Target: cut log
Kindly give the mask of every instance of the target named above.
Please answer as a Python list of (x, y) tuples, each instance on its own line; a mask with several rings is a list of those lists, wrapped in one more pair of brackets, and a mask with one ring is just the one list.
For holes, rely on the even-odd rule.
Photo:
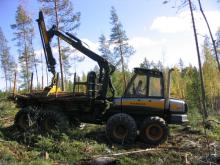
[(116, 159), (112, 157), (99, 157), (94, 159), (93, 159), (84, 164), (85, 165), (116, 165)]

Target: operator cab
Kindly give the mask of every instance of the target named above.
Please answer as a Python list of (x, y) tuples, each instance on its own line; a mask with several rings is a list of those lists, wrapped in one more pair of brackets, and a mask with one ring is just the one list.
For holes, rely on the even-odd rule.
[(163, 98), (164, 96), (164, 84), (163, 73), (157, 70), (152, 70), (141, 68), (135, 68), (134, 71), (135, 74), (134, 75), (131, 79), (130, 83), (128, 85), (126, 90), (124, 94), (124, 97), (132, 97), (130, 98), (139, 97), (150, 97)]
[(113, 102), (113, 107), (121, 112), (135, 116), (141, 120), (138, 121), (142, 121), (144, 116), (150, 116), (152, 115), (157, 116), (164, 117), (165, 109), (165, 103), (164, 82), (163, 73), (157, 70), (153, 70), (141, 68), (134, 68), (134, 74), (129, 83), (127, 87), (123, 96), (118, 98), (115, 98)]

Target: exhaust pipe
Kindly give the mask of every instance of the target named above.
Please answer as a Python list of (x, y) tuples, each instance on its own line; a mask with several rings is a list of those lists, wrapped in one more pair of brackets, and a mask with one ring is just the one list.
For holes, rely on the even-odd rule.
[(170, 70), (169, 68), (168, 74), (167, 87), (166, 98), (165, 109), (168, 110), (169, 108), (169, 104), (170, 94), (170, 90), (171, 78), (171, 74), (174, 70), (172, 67)]

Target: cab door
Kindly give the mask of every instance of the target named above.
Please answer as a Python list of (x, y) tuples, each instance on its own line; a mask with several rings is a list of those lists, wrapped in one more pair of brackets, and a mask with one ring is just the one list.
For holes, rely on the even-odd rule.
[[(122, 110), (124, 113), (144, 115), (144, 114), (149, 115), (161, 115), (164, 113), (164, 109), (165, 101), (163, 94), (163, 81), (161, 77), (156, 77), (148, 75), (143, 75), (137, 74), (131, 81), (125, 94), (121, 101)], [(142, 86), (139, 85), (141, 84)]]

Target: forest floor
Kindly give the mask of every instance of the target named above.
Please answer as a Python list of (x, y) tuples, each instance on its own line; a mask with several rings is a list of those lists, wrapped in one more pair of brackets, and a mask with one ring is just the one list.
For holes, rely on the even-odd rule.
[(220, 114), (211, 115), (210, 120), (209, 128), (207, 131), (207, 138), (204, 136), (201, 116), (196, 112), (191, 110), (189, 113), (189, 119), (190, 121), (188, 126), (182, 126), (170, 125), (170, 134), (167, 141), (158, 147), (150, 148), (139, 142), (137, 142), (131, 146), (127, 146), (113, 145), (109, 144), (105, 136), (105, 126), (86, 124), (82, 127), (75, 129), (69, 129), (66, 133), (62, 133), (55, 135), (41, 135), (30, 131), (21, 133), (14, 127), (14, 116), (18, 110), (13, 103), (1, 97), (0, 102), (0, 164), (32, 164), (36, 165), (47, 164), (94, 164), (94, 160), (108, 158), (113, 160), (114, 164), (123, 164), (127, 165), (134, 164), (156, 164), (160, 165), (165, 164), (220, 164), (220, 124), (216, 122), (220, 121)]

